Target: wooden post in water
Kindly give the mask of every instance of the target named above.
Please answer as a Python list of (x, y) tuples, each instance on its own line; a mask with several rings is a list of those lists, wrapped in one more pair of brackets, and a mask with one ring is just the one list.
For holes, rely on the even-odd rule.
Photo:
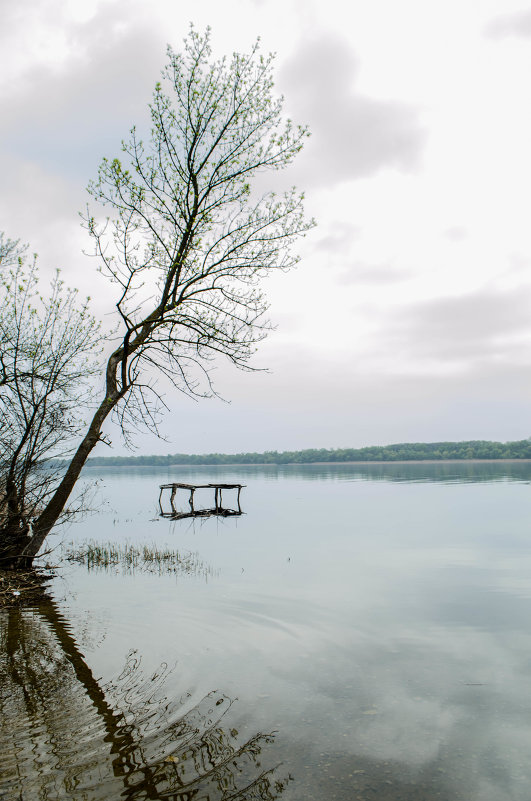
[[(240, 495), (243, 485), (235, 484), (191, 484), (174, 482), (170, 484), (160, 485), (159, 505), (162, 516), (170, 516), (174, 519), (179, 519), (187, 517), (206, 516), (213, 514), (227, 516), (237, 514), (241, 515)], [(213, 509), (203, 508), (196, 510), (195, 505), (195, 490), (202, 489), (214, 489), (215, 493)], [(186, 513), (179, 513), (174, 502), (176, 495), (178, 489), (189, 490), (189, 502), (190, 512)], [(223, 509), (223, 500), (222, 493), (223, 489), (237, 490), (237, 503), (238, 511), (230, 509)], [(170, 490), (170, 500), (171, 512), (167, 514), (163, 511), (162, 502), (162, 496), (165, 489)]]

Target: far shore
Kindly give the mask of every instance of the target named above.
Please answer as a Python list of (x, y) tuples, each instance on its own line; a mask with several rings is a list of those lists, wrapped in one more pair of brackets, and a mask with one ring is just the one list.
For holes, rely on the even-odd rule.
[(185, 462), (162, 465), (155, 464), (127, 464), (91, 465), (89, 460), (87, 467), (137, 468), (158, 467), (162, 469), (177, 467), (193, 467), (197, 468), (214, 467), (250, 467), (309, 466), (358, 465), (381, 465), (434, 464), (476, 464), (495, 463), (499, 464), (508, 463), (530, 463), (531, 459), (523, 458), (484, 459), (477, 458), (473, 459), (452, 459), (384, 460), (353, 461), (307, 462), (224, 462), (200, 464)]

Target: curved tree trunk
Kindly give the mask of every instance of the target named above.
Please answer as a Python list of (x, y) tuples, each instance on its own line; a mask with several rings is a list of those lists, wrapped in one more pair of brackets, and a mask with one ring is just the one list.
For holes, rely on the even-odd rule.
[(8, 509), (7, 519), (1, 531), (1, 551), (0, 566), (6, 569), (25, 569), (30, 568), (46, 537), (62, 515), (63, 511), (89, 455), (101, 437), (102, 426), (109, 414), (130, 388), (127, 384), (118, 387), (117, 369), (132, 351), (121, 346), (109, 358), (106, 369), (106, 396), (95, 412), (84, 437), (71, 460), (61, 481), (44, 509), (30, 525), (28, 521), (25, 526), (20, 525), (21, 515), (21, 510), (17, 508), (17, 514), (10, 514)]
[(102, 402), (93, 417), (86, 434), (73, 457), (60, 483), (46, 507), (34, 522), (31, 536), (15, 561), (14, 567), (21, 567), (26, 568), (31, 565), (47, 536), (61, 515), (88, 457), (100, 438), (103, 423), (118, 401), (119, 397), (114, 398), (107, 398)]
[(61, 515), (90, 453), (100, 438), (102, 425), (119, 398), (114, 401), (106, 398), (97, 410), (93, 417), (86, 434), (73, 457), (59, 485), (45, 508), (32, 524), (20, 525), (20, 514), (8, 517), (7, 524), (2, 531), (1, 559), (0, 564), (3, 569), (27, 569), (31, 566), (45, 539)]

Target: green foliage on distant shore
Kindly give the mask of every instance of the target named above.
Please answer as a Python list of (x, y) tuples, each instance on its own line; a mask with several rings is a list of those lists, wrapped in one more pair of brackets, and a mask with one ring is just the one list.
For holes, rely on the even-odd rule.
[(195, 465), (254, 464), (295, 464), (337, 462), (383, 462), (424, 460), (519, 459), (531, 459), (531, 439), (503, 443), (487, 441), (443, 442), (431, 443), (406, 443), (383, 446), (372, 446), (356, 449), (351, 448), (339, 449), (309, 449), (298, 451), (268, 451), (261, 453), (222, 454), (218, 453), (189, 455), (185, 454), (152, 455), (129, 457), (96, 457), (88, 460), (88, 464), (94, 466), (145, 466)]

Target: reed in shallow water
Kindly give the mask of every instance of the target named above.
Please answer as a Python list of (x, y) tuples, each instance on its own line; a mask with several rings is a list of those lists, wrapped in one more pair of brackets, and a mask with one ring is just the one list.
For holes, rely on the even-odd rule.
[(65, 561), (86, 565), (87, 569), (92, 570), (100, 569), (109, 570), (121, 568), (123, 572), (133, 572), (137, 570), (146, 572), (165, 573), (180, 573), (202, 575), (207, 576), (212, 574), (213, 570), (200, 560), (197, 553), (182, 553), (167, 546), (159, 546), (153, 543), (138, 545), (129, 542), (119, 543), (112, 542), (100, 543), (91, 540), (79, 543), (71, 543), (62, 546), (61, 558)]

